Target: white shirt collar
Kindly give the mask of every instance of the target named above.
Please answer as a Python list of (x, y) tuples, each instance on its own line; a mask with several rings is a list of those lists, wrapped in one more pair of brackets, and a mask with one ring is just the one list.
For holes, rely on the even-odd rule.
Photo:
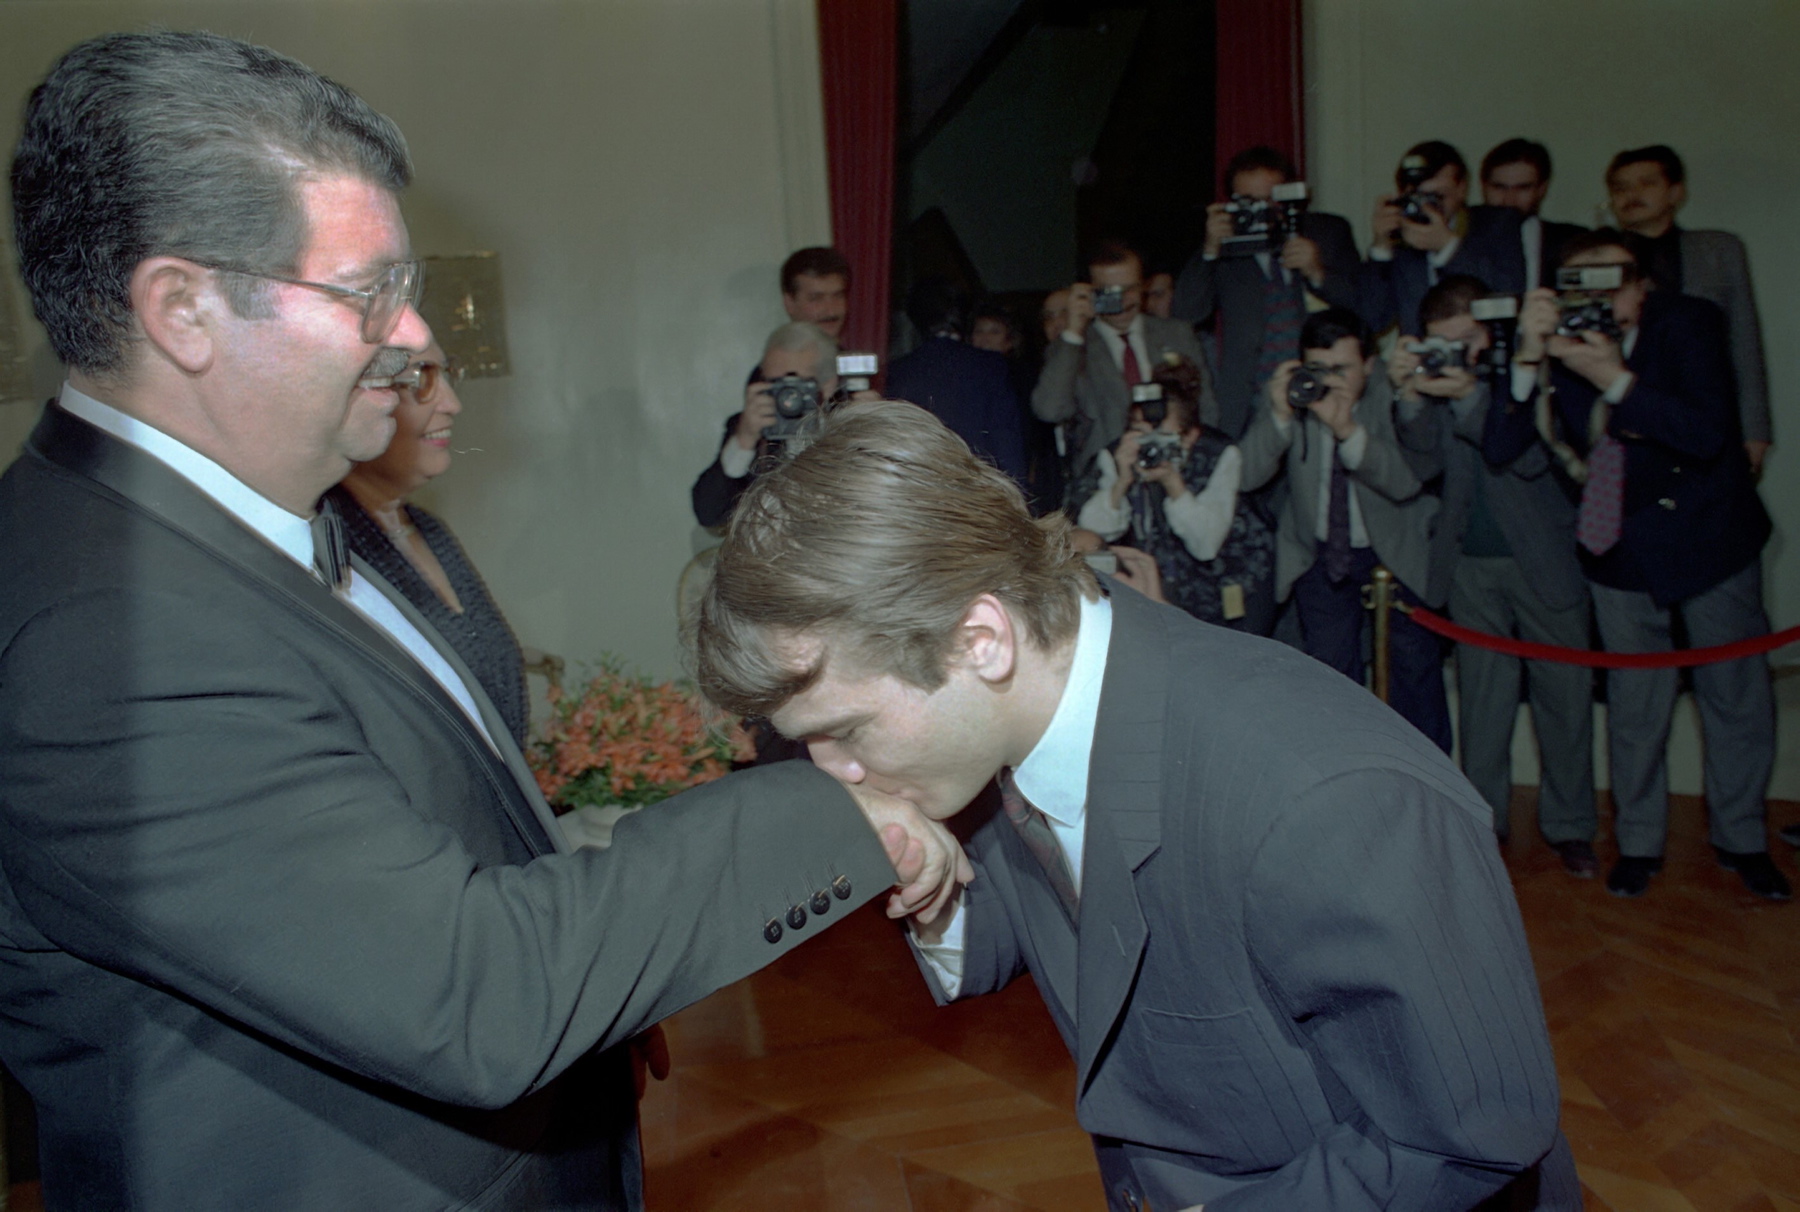
[(222, 466), (151, 425), (83, 393), (64, 382), (59, 398), (61, 408), (162, 462), (202, 491), (241, 523), (302, 566), (310, 569), (313, 564), (313, 541), (309, 519), (295, 515), (251, 489)]
[(1103, 595), (1094, 601), (1081, 600), (1079, 627), (1069, 676), (1054, 716), (1042, 737), (1013, 774), (1021, 794), (1056, 824), (1067, 827), (1079, 826), (1084, 819), (1091, 756), (1113, 620), (1110, 601)]

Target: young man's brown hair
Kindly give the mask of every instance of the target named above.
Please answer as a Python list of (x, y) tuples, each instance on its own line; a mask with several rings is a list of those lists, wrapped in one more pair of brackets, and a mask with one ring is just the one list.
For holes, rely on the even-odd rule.
[[(1033, 645), (1048, 652), (1073, 638), (1079, 623), (1079, 596), (1095, 596), (1098, 586), (1070, 541), (1070, 524), (1061, 514), (1034, 520), (1011, 477), (974, 457), (962, 440), (921, 407), (878, 400), (845, 405), (822, 416), (816, 436), (754, 482), (738, 502), (693, 628), (696, 681), (709, 700), (734, 715), (767, 716), (816, 681), (826, 660), (839, 655), (928, 691), (941, 687), (957, 641), (959, 624), (975, 598), (991, 592), (1004, 603)], [(825, 641), (807, 660), (797, 662), (789, 651), (801, 636)]]

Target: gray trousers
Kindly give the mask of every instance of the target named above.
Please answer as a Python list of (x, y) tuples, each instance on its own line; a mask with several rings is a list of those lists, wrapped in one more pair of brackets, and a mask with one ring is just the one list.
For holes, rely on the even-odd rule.
[[(1542, 771), (1538, 801), (1539, 828), (1547, 842), (1592, 841), (1597, 831), (1592, 751), (1592, 670), (1548, 661), (1528, 661), (1460, 643), (1456, 649), (1461, 757), (1464, 773), (1494, 809), (1496, 833), (1506, 837), (1512, 780), (1511, 754), (1521, 676), (1526, 676)], [(1462, 625), (1491, 634), (1585, 650), (1589, 642), (1587, 601), (1557, 611), (1544, 605), (1515, 559), (1461, 557), (1456, 565), (1448, 605), (1450, 616)]]
[[(1702, 726), (1704, 783), (1712, 844), (1740, 854), (1767, 851), (1765, 798), (1775, 754), (1776, 720), (1768, 658), (1760, 656), (1695, 667), (1692, 681)], [(1677, 670), (1608, 670), (1608, 727), (1612, 790), (1620, 854), (1639, 858), (1663, 855), (1668, 813), (1667, 739), (1678, 688)], [(1712, 588), (1665, 609), (1646, 594), (1590, 585), (1604, 648), (1621, 653), (1670, 650), (1672, 614), (1680, 613), (1693, 648), (1723, 644), (1767, 634), (1770, 628), (1763, 605), (1760, 560), (1753, 560), (1746, 568)]]

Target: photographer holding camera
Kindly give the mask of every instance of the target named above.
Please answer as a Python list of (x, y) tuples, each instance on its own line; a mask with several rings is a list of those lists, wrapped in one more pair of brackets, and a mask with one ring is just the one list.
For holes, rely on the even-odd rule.
[(1516, 137), (1500, 143), (1488, 152), (1481, 163), (1481, 181), (1484, 203), (1491, 207), (1511, 207), (1523, 216), (1520, 234), (1528, 287), (1552, 286), (1563, 244), (1588, 229), (1580, 226), (1543, 220), (1539, 213), (1551, 183), (1552, 163), (1548, 149), (1540, 143)]
[(1069, 286), (1068, 323), (1058, 339), (1050, 344), (1031, 401), (1034, 414), (1049, 423), (1075, 422), (1069, 448), (1071, 480), (1079, 479), (1125, 430), (1132, 387), (1149, 382), (1153, 370), (1171, 353), (1201, 367), (1200, 414), (1206, 424), (1218, 423), (1218, 407), (1204, 355), (1190, 323), (1146, 315), (1142, 310), (1143, 266), (1140, 254), (1120, 240), (1103, 240), (1088, 258), (1090, 280)]
[[(1444, 278), (1424, 296), (1419, 319), (1426, 341), (1398, 343), (1388, 362), (1389, 376), (1402, 402), (1420, 401), (1438, 428), (1443, 470), (1440, 508), (1433, 531), (1426, 604), (1445, 603), (1453, 620), (1481, 632), (1576, 649), (1588, 647), (1589, 594), (1575, 550), (1575, 506), (1541, 443), (1504, 465), (1491, 465), (1481, 456), (1484, 429), (1494, 390), (1513, 400), (1529, 399), (1533, 385), (1528, 377), (1515, 386), (1508, 357), (1517, 302), (1509, 297), (1494, 301), (1480, 280), (1460, 275)], [(1493, 809), (1496, 832), (1503, 841), (1509, 834), (1512, 744), (1522, 675), (1526, 677), (1543, 771), (1537, 805), (1540, 831), (1572, 876), (1592, 878), (1599, 868), (1592, 844), (1597, 830), (1592, 759), (1592, 673), (1586, 667), (1511, 657), (1467, 644), (1456, 647), (1460, 756), (1463, 770)]]
[[(795, 320), (776, 329), (766, 342), (763, 357), (745, 390), (743, 409), (726, 421), (724, 436), (717, 457), (692, 485), (691, 498), (696, 519), (703, 528), (723, 526), (742, 493), (754, 479), (758, 458), (769, 451), (771, 431), (834, 399), (839, 391), (836, 342), (817, 325)], [(856, 398), (877, 398), (874, 392), (857, 392)]]
[(1152, 383), (1135, 389), (1127, 431), (1070, 496), (1080, 503), (1078, 525), (1112, 542), (1130, 532), (1130, 544), (1154, 557), (1166, 599), (1201, 620), (1265, 636), (1274, 622), (1273, 577), (1274, 541), (1270, 525), (1238, 495), (1242, 455), (1225, 434), (1201, 424), (1197, 409), (1202, 372), (1191, 362), (1176, 359), (1156, 368)]
[(1448, 143), (1433, 140), (1417, 144), (1404, 155), (1395, 173), (1396, 193), (1378, 198), (1372, 221), (1374, 240), (1362, 271), (1360, 310), (1372, 330), (1379, 332), (1398, 322), (1405, 335), (1417, 335), (1418, 309), (1427, 290), (1442, 278), (1454, 274), (1471, 274), (1501, 293), (1522, 293), (1527, 285), (1521, 230), (1523, 215), (1512, 207), (1467, 206), (1468, 172), (1461, 154)]
[[(1283, 206), (1272, 201), (1277, 187), (1296, 185), (1293, 163), (1273, 148), (1259, 145), (1237, 153), (1227, 166), (1222, 179), (1229, 200), (1208, 206), (1204, 243), (1185, 266), (1175, 288), (1174, 315), (1195, 324), (1220, 313), (1219, 429), (1234, 439), (1242, 436), (1255, 411), (1256, 394), (1277, 363), (1292, 355), (1310, 296), (1330, 305), (1353, 308), (1357, 305), (1359, 259), (1350, 225), (1342, 217), (1304, 209), (1302, 198)], [(1268, 234), (1261, 241), (1236, 239), (1241, 219), (1260, 220)]]
[[(1518, 360), (1529, 370), (1550, 359), (1549, 396), (1491, 415), (1483, 447), (1489, 464), (1506, 465), (1540, 441), (1548, 443), (1581, 486), (1576, 534), (1603, 644), (1609, 652), (1669, 651), (1677, 617), (1694, 648), (1724, 644), (1768, 634), (1759, 557), (1772, 525), (1754, 489), (1740, 431), (1724, 315), (1709, 301), (1651, 287), (1623, 233), (1604, 228), (1569, 243), (1562, 272), (1579, 291), (1533, 291), (1521, 312)], [(1777, 901), (1791, 897), (1790, 883), (1767, 854), (1765, 797), (1775, 754), (1775, 714), (1768, 659), (1755, 656), (1694, 667), (1693, 686), (1703, 726), (1706, 799), (1715, 854), (1756, 895)], [(1640, 896), (1662, 866), (1668, 814), (1667, 738), (1680, 680), (1675, 669), (1608, 670), (1610, 770), (1620, 856), (1606, 883), (1615, 896)], [(1603, 301), (1612, 325), (1597, 324), (1593, 305)]]
[[(1240, 443), (1243, 491), (1254, 491), (1285, 466), (1291, 491), (1277, 521), (1276, 599), (1294, 599), (1306, 652), (1358, 682), (1364, 680), (1363, 631), (1367, 615), (1361, 591), (1377, 563), (1386, 566), (1399, 581), (1402, 600), (1419, 600), (1427, 584), (1429, 536), (1439, 501), (1421, 490), (1441, 469), (1430, 466), (1436, 434), (1421, 406), (1398, 410), (1386, 375), (1377, 374), (1373, 336), (1355, 313), (1335, 307), (1308, 317), (1298, 341), (1302, 359), (1282, 361), (1268, 383), (1266, 401)], [(1452, 746), (1438, 639), (1396, 611), (1391, 628), (1390, 704), (1444, 751)]]

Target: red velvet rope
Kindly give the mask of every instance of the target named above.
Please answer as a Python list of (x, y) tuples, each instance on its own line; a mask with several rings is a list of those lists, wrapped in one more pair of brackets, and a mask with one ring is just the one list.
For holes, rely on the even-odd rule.
[(1422, 607), (1400, 605), (1412, 620), (1424, 628), (1448, 639), (1516, 657), (1601, 668), (1637, 669), (1683, 667), (1715, 663), (1764, 654), (1800, 639), (1800, 626), (1719, 646), (1646, 653), (1614, 653), (1541, 644), (1492, 635), (1461, 626)]

